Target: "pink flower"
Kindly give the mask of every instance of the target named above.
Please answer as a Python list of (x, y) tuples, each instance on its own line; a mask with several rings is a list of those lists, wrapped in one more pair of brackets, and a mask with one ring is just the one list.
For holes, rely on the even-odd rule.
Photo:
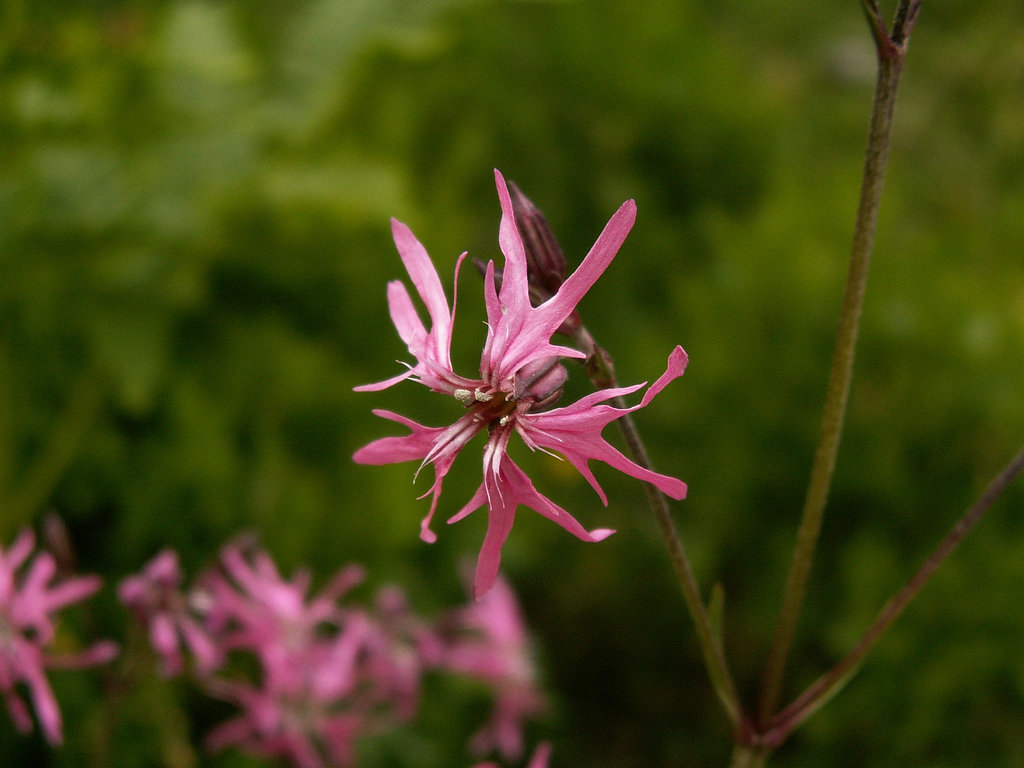
[(336, 631), (347, 620), (348, 612), (338, 604), (338, 599), (363, 579), (363, 569), (357, 565), (342, 569), (314, 598), (306, 597), (313, 577), (308, 570), (300, 570), (290, 581), (283, 579), (269, 554), (245, 544), (235, 543), (224, 547), (221, 553), (222, 572), (209, 572), (194, 600), (202, 604), (207, 630), (216, 638), (223, 652), (242, 650), (252, 652), (258, 657), (266, 677), (272, 681), (301, 677), (305, 653), (326, 632)]
[(526, 628), (515, 593), (507, 582), (499, 576), (494, 586), (483, 598), (461, 609), (454, 619), (458, 635), (449, 646), (445, 667), (481, 681), (492, 689), (495, 697), (495, 709), (489, 722), (473, 737), (472, 751), (482, 755), (496, 749), (504, 759), (517, 760), (523, 753), (523, 726), (525, 720), (542, 712), (547, 702), (536, 684), (536, 673)]
[(256, 679), (215, 677), (202, 681), (207, 693), (237, 704), (240, 713), (211, 731), (206, 743), (215, 750), (235, 745), (261, 756), (284, 758), (300, 768), (352, 765), (356, 739), (379, 728), (412, 716), (418, 703), (421, 674), (428, 661), (420, 656), (421, 643), (430, 654), (427, 632), (395, 590), (383, 593), (378, 603), (380, 617), (338, 603), (340, 598), (363, 577), (362, 569), (354, 565), (340, 571), (321, 591), (310, 597), (311, 573), (302, 569), (290, 580), (283, 579), (269, 554), (250, 546), (228, 545), (221, 553), (222, 572), (208, 574), (201, 591), (208, 629), (224, 651), (253, 655), (258, 671)]
[(62, 742), (62, 726), (59, 708), (45, 673), (45, 667), (77, 668), (109, 661), (117, 654), (117, 645), (108, 641), (100, 642), (80, 653), (71, 655), (52, 655), (46, 649), (54, 643), (56, 632), (54, 614), (65, 606), (81, 601), (99, 589), (102, 581), (96, 576), (69, 578), (53, 584), (57, 569), (53, 556), (44, 552), (37, 554), (30, 564), (22, 571), (35, 546), (35, 535), (28, 529), (21, 532), (5, 553), (0, 547), (0, 687), (15, 725), (23, 734), (31, 731), (33, 722), (26, 705), (15, 686), (23, 682), (30, 695), (43, 734), (52, 745)]
[(380, 589), (375, 597), (372, 628), (367, 641), (365, 672), (373, 681), (379, 696), (392, 702), (396, 716), (400, 719), (408, 719), (414, 715), (418, 707), (422, 678), (425, 672), (440, 665), (445, 654), (445, 649), (437, 632), (412, 611), (403, 592), (398, 587), (391, 586)]
[(222, 663), (224, 655), (215, 641), (202, 626), (188, 595), (182, 592), (182, 576), (177, 553), (171, 550), (163, 550), (147, 563), (139, 574), (123, 579), (118, 590), (119, 598), (148, 629), (150, 643), (161, 660), (161, 672), (166, 678), (182, 673), (185, 667), (184, 656), (181, 649), (182, 641), (195, 658), (198, 670), (202, 674), (209, 674)]
[(255, 536), (244, 535), (222, 548), (219, 565), (198, 576), (193, 587), (184, 593), (177, 554), (167, 549), (152, 559), (139, 574), (124, 580), (119, 591), (122, 600), (144, 620), (165, 672), (183, 670), (186, 651), (196, 657), (197, 683), (205, 694), (236, 704), (239, 712), (210, 731), (206, 744), (214, 750), (235, 746), (264, 757), (280, 758), (300, 768), (344, 767), (353, 764), (357, 739), (415, 716), (424, 672), (442, 666), (447, 649), (439, 634), (411, 610), (403, 594), (395, 588), (380, 589), (372, 611), (346, 604), (342, 599), (364, 576), (360, 566), (344, 567), (317, 592), (310, 594), (313, 577), (309, 569), (300, 569), (290, 579), (283, 577), (270, 555), (256, 546)]
[(364, 678), (359, 674), (359, 665), (369, 627), (363, 616), (353, 612), (336, 635), (319, 639), (307, 638), (307, 644), (284, 649), (288, 659), (277, 658), (273, 670), (264, 666), (259, 686), (241, 680), (213, 680), (209, 686), (210, 692), (239, 705), (240, 714), (215, 728), (207, 738), (208, 747), (217, 751), (233, 744), (264, 757), (283, 757), (300, 768), (317, 768), (352, 765), (355, 740), (367, 730), (370, 714), (368, 707), (361, 706), (358, 698)]
[[(530, 479), (510, 458), (506, 449), (514, 433), (530, 448), (564, 456), (584, 476), (607, 506), (607, 498), (587, 464), (594, 458), (620, 471), (654, 485), (673, 498), (685, 497), (685, 483), (638, 466), (600, 437), (604, 427), (618, 417), (646, 406), (669, 382), (683, 373), (688, 358), (680, 346), (671, 353), (665, 373), (645, 392), (639, 404), (620, 410), (605, 403), (613, 397), (637, 393), (645, 384), (596, 392), (569, 406), (546, 411), (559, 394), (566, 375), (558, 358), (585, 358), (584, 352), (551, 343), (551, 338), (611, 262), (636, 219), (634, 202), (626, 201), (613, 216), (578, 269), (563, 282), (555, 294), (536, 307), (531, 304), (526, 255), (504, 177), (494, 171), (502, 213), (498, 242), (505, 257), (500, 290), (495, 285), (495, 263), (488, 263), (484, 283), (488, 330), (477, 377), (464, 377), (454, 372), (449, 358), (455, 307), (450, 308), (439, 278), (426, 250), (404, 224), (391, 220), (395, 245), (432, 322), (429, 331), (423, 324), (403, 283), (394, 280), (387, 289), (391, 319), (416, 362), (404, 373), (379, 383), (357, 387), (357, 391), (378, 391), (408, 378), (455, 399), (465, 412), (449, 427), (428, 427), (389, 411), (378, 410), (373, 413), (409, 428), (410, 435), (378, 439), (355, 452), (356, 463), (383, 464), (414, 460), (434, 466), (434, 483), (425, 495), (432, 495), (430, 508), (421, 525), (421, 538), (428, 542), (437, 539), (429, 526), (440, 497), (443, 481), (461, 450), (479, 433), (487, 434), (483, 457), (483, 482), (468, 503), (447, 522), (456, 522), (485, 504), (488, 508), (488, 527), (477, 564), (473, 593), (478, 599), (493, 586), (499, 569), (501, 548), (511, 529), (517, 507), (522, 504), (549, 518), (583, 541), (598, 542), (614, 532), (608, 529), (586, 530), (572, 515), (536, 490)], [(456, 282), (464, 254), (456, 265)]]

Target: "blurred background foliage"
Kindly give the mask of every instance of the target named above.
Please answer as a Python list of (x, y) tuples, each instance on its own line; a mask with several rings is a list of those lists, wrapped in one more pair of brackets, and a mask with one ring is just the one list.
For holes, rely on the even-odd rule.
[[(68, 523), (81, 570), (101, 573), (111, 586), (167, 545), (195, 569), (240, 529), (257, 530), (286, 572), (305, 562), (324, 577), (351, 560), (368, 565), (372, 584), (398, 582), (428, 614), (463, 599), (458, 564), (480, 545), (483, 512), (421, 544), (411, 466), (354, 467), (349, 456), (362, 443), (393, 430), (369, 411), (384, 406), (441, 425), (453, 414), (413, 384), (370, 396), (350, 388), (392, 375), (406, 355), (387, 318), (385, 282), (405, 277), (389, 236), (388, 216), (413, 226), (447, 282), (458, 253), (495, 258), (498, 207), (490, 169), (499, 167), (545, 211), (574, 264), (624, 198), (637, 199), (639, 221), (619, 256), (581, 308), (626, 383), (657, 377), (674, 343), (688, 348), (691, 369), (638, 418), (658, 467), (690, 483), (677, 519), (703, 585), (725, 585), (727, 646), (744, 693), (753, 696), (773, 624), (816, 436), (856, 199), (873, 75), (873, 52), (857, 3), (443, 0), (144, 0), (140, 2), (3, 0), (0, 24), (0, 476), (2, 541), (54, 510)], [(925, 3), (905, 73), (847, 430), (788, 693), (794, 695), (850, 647), (881, 605), (1018, 446), (1024, 431), (1024, 46), (1024, 5), (980, 0)], [(532, 456), (539, 486), (588, 524), (620, 531), (602, 545), (584, 545), (524, 510), (503, 558), (533, 628), (554, 706), (529, 737), (554, 741), (554, 765), (598, 768), (724, 765), (730, 748), (655, 527), (632, 480), (598, 471), (612, 501), (606, 510), (576, 474)], [(1010, 766), (1024, 763), (1023, 490), (1019, 482), (952, 559), (839, 698), (811, 720), (774, 759), (777, 766)], [(234, 752), (211, 757), (193, 746), (225, 712), (122, 663), (101, 674), (54, 673), (66, 720), (66, 747), (53, 753), (0, 718), (0, 747), (11, 765), (259, 766)], [(474, 695), (433, 680), (419, 721), (367, 746), (361, 766), (468, 766), (463, 744), (485, 715)], [(99, 632), (133, 643), (110, 589), (64, 628), (70, 645)], [(482, 336), (479, 281), (465, 269), (455, 356), (471, 372)], [(448, 480), (441, 513), (457, 509), (479, 481), (468, 457)]]

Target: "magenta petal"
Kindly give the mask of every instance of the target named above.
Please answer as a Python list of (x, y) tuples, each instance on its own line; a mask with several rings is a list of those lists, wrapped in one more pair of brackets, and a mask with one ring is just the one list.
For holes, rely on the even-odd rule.
[(503, 480), (507, 483), (514, 483), (518, 494), (517, 502), (529, 507), (556, 523), (571, 534), (584, 541), (594, 543), (601, 541), (613, 534), (615, 530), (602, 528), (588, 531), (567, 511), (536, 490), (528, 476), (508, 458), (506, 462), (509, 466)]
[(670, 382), (682, 374), (686, 367), (687, 357), (684, 350), (677, 346), (669, 356), (666, 371), (647, 391), (639, 404), (623, 410), (607, 405), (603, 401), (636, 391), (640, 386), (604, 390), (593, 393), (568, 406), (539, 414), (526, 414), (518, 419), (517, 426), (524, 438), (529, 444), (543, 447), (563, 454), (587, 480), (606, 504), (606, 497), (588, 465), (589, 460), (599, 460), (626, 474), (654, 485), (672, 498), (681, 499), (685, 497), (686, 485), (682, 481), (644, 468), (629, 459), (600, 436), (603, 428), (624, 414), (643, 408)]
[(35, 546), (35, 534), (31, 528), (24, 528), (19, 533), (8, 549), (5, 555), (0, 549), (0, 563), (6, 560), (5, 566), (4, 570), (8, 571), (12, 574), (25, 562)]
[(120, 647), (112, 641), (104, 640), (96, 643), (80, 652), (50, 656), (47, 662), (47, 667), (58, 669), (78, 669), (99, 664), (105, 664), (116, 658), (120, 651)]
[(434, 446), (437, 437), (446, 431), (445, 427), (437, 428), (427, 427), (391, 411), (377, 409), (372, 412), (378, 416), (401, 424), (413, 431), (410, 435), (380, 438), (357, 450), (352, 458), (358, 464), (380, 465), (424, 459)]
[(501, 549), (511, 530), (514, 520), (515, 507), (510, 509), (503, 506), (496, 510), (492, 507), (490, 511), (487, 530), (478, 559), (474, 580), (473, 593), (475, 599), (479, 600), (489, 591), (496, 581), (500, 566)]
[(492, 438), (485, 450), (484, 471), (484, 482), (466, 505), (447, 522), (455, 523), (486, 503), (488, 507), (488, 528), (478, 561), (474, 585), (474, 596), (479, 600), (493, 585), (499, 570), (501, 549), (512, 527), (516, 508), (520, 505), (533, 509), (584, 541), (595, 542), (603, 540), (615, 531), (607, 529), (586, 530), (573, 516), (537, 491), (528, 476), (503, 452), (506, 440)]
[(407, 290), (403, 283), (399, 281), (392, 281), (387, 284), (387, 295), (389, 311), (393, 323), (400, 337), (412, 351), (417, 352), (414, 348), (417, 339), (426, 339), (427, 332)]
[(181, 631), (188, 646), (195, 658), (198, 674), (207, 675), (219, 667), (223, 660), (223, 652), (215, 642), (197, 622), (187, 620), (181, 622)]
[[(439, 278), (427, 252), (408, 227), (395, 219), (392, 219), (392, 232), (396, 246), (415, 288), (426, 305), (432, 322), (432, 333), (438, 341), (450, 340), (451, 312)], [(446, 351), (440, 346), (436, 350), (439, 354), (437, 359), (446, 361)]]
[(9, 688), (5, 682), (3, 693), (10, 714), (16, 728), (20, 733), (25, 734), (31, 733), (33, 726), (33, 720), (26, 705), (13, 688), (13, 682)]
[(646, 407), (665, 387), (669, 383), (683, 374), (688, 364), (688, 355), (682, 347), (677, 345), (670, 354), (666, 370), (645, 393), (638, 408)]
[(501, 322), (503, 314), (502, 307), (495, 286), (495, 268), (494, 261), (489, 261), (485, 270), (484, 285), (484, 295), (488, 330), (487, 339), (481, 357), (481, 376), (486, 379), (489, 374), (494, 340), (494, 332)]
[[(517, 371), (536, 359), (550, 357), (567, 357), (584, 358), (585, 354), (572, 348), (552, 345), (549, 339), (565, 317), (549, 328), (545, 314), (531, 305), (526, 261), (524, 247), (516, 226), (512, 205), (504, 177), (495, 169), (495, 178), (502, 210), (499, 243), (506, 259), (502, 274), (501, 291), (495, 297), (492, 277), (488, 276), (485, 286), (485, 301), (487, 306), (489, 330), (487, 342), (481, 360), (481, 376), (495, 385), (502, 386), (513, 380)], [(487, 274), (492, 274), (490, 265)]]
[(98, 591), (102, 585), (102, 578), (93, 575), (69, 579), (50, 589), (45, 600), (41, 602), (41, 607), (48, 613), (59, 609), (69, 604), (80, 601)]
[(26, 665), (24, 672), (24, 679), (29, 690), (41, 729), (48, 742), (52, 745), (59, 745), (62, 741), (62, 721), (58, 705), (52, 690), (40, 666), (32, 665)]
[(162, 674), (166, 677), (172, 677), (183, 670), (183, 661), (180, 651), (177, 631), (170, 613), (157, 613), (151, 621), (149, 631), (151, 645), (161, 659), (162, 663)]
[(407, 379), (412, 376), (414, 372), (411, 369), (403, 373), (380, 382), (353, 387), (353, 391), (360, 392), (365, 392), (380, 391), (388, 388)]
[(515, 223), (514, 211), (506, 183), (500, 171), (495, 168), (494, 173), (502, 214), (499, 229), (499, 245), (505, 258), (500, 295), (501, 302), (507, 313), (519, 317), (524, 316), (532, 307), (530, 303), (526, 256), (522, 240)]
[(544, 318), (545, 328), (550, 328), (550, 333), (554, 333), (607, 268), (616, 255), (632, 228), (636, 215), (636, 206), (634, 200), (626, 200), (608, 222), (585, 258), (574, 272), (569, 276), (554, 296), (537, 309)]
[[(27, 569), (22, 578), (20, 589), (23, 594), (46, 594), (46, 585), (56, 574), (57, 569), (55, 558), (49, 553), (44, 551), (38, 553)], [(23, 601), (18, 607), (22, 609), (13, 618), (18, 619), (22, 613), (27, 616), (48, 612), (47, 607), (34, 601)]]
[(435, 477), (433, 485), (423, 496), (432, 495), (431, 507), (421, 523), (421, 538), (429, 543), (434, 543), (436, 536), (429, 527), (441, 493), (443, 480), (461, 449), (483, 427), (469, 415), (462, 417), (449, 427), (435, 428), (423, 426), (412, 420), (389, 411), (375, 410), (375, 414), (404, 425), (413, 431), (411, 435), (381, 438), (357, 450), (352, 459), (358, 463), (379, 465), (409, 460), (420, 460), (433, 466)]
[[(524, 328), (533, 311), (530, 301), (525, 251), (515, 223), (511, 201), (504, 178), (495, 168), (495, 179), (502, 211), (499, 233), (499, 245), (505, 257), (500, 290), (496, 295), (493, 284), (493, 264), (489, 265), (485, 285), (485, 296), (489, 325), (488, 339), (481, 359), (481, 376), (497, 384), (511, 377), (520, 365), (510, 358), (510, 348), (523, 341)], [(535, 346), (548, 340), (537, 337), (530, 346)]]

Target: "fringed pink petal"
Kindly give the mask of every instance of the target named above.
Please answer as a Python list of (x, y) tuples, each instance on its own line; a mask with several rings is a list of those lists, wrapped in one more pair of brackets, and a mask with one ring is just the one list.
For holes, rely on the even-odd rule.
[(589, 467), (589, 460), (599, 460), (626, 474), (654, 485), (672, 498), (681, 499), (686, 495), (686, 485), (682, 481), (644, 468), (629, 459), (600, 436), (603, 428), (619, 417), (644, 407), (673, 380), (682, 375), (688, 359), (684, 350), (677, 346), (669, 356), (666, 370), (647, 391), (639, 404), (625, 409), (617, 409), (602, 402), (606, 400), (634, 392), (642, 386), (602, 390), (587, 396), (569, 406), (537, 414), (527, 414), (517, 419), (517, 426), (527, 442), (559, 453), (566, 457), (594, 489), (606, 504), (606, 497)]
[(389, 311), (392, 321), (402, 341), (406, 343), (412, 353), (419, 357), (422, 350), (414, 348), (416, 340), (427, 337), (427, 331), (420, 317), (404, 284), (400, 281), (390, 281), (387, 286), (387, 296)]
[(451, 312), (440, 279), (426, 250), (407, 226), (392, 218), (392, 233), (397, 248), (412, 282), (427, 308), (432, 324), (432, 333), (443, 339), (450, 336)]
[(525, 317), (532, 308), (529, 297), (528, 269), (524, 245), (517, 228), (512, 204), (506, 183), (500, 171), (494, 169), (494, 175), (502, 213), (499, 229), (499, 246), (505, 257), (505, 263), (502, 275), (502, 282), (499, 297), (507, 315), (515, 317)]
[(487, 530), (478, 558), (473, 587), (474, 598), (478, 600), (485, 595), (495, 583), (500, 567), (501, 549), (511, 530), (514, 521), (515, 507), (503, 504), (490, 507)]
[(16, 728), (22, 734), (28, 734), (32, 732), (33, 728), (33, 720), (28, 708), (25, 703), (14, 688), (12, 683), (10, 687), (4, 686), (2, 691), (9, 712)]
[(603, 540), (615, 531), (607, 529), (586, 530), (573, 516), (537, 491), (528, 476), (502, 451), (494, 451), (492, 456), (485, 456), (484, 481), (469, 502), (447, 522), (457, 522), (486, 503), (488, 507), (488, 527), (478, 560), (474, 586), (474, 596), (479, 600), (493, 585), (500, 567), (500, 551), (511, 529), (517, 507), (521, 504), (538, 512), (582, 540), (593, 543)]
[(40, 601), (44, 611), (50, 613), (71, 604), (82, 600), (98, 591), (102, 586), (103, 581), (99, 576), (93, 575), (76, 577), (58, 584), (47, 592), (45, 599)]
[(403, 373), (382, 381), (370, 384), (355, 386), (352, 391), (361, 392), (367, 392), (382, 391), (410, 378), (414, 372), (411, 368)]
[(372, 412), (378, 416), (408, 427), (412, 431), (409, 435), (380, 438), (357, 450), (353, 456), (353, 461), (360, 464), (380, 465), (424, 459), (434, 447), (438, 437), (446, 431), (447, 427), (436, 428), (428, 427), (391, 411), (377, 409)]
[(6, 556), (0, 549), (0, 562), (6, 561), (5, 566), (12, 573), (19, 568), (28, 558), (35, 546), (35, 534), (31, 528), (23, 528), (8, 549)]
[(41, 666), (27, 665), (23, 670), (23, 678), (28, 688), (41, 729), (47, 741), (54, 746), (60, 745), (62, 741), (62, 723), (60, 711), (55, 697)]
[(684, 373), (688, 363), (688, 355), (682, 347), (677, 345), (669, 356), (666, 370), (645, 393), (638, 408), (646, 407), (670, 382), (679, 377)]
[(636, 218), (636, 203), (632, 200), (626, 200), (608, 222), (587, 255), (577, 268), (565, 281), (554, 296), (537, 308), (539, 319), (545, 329), (550, 329), (549, 336), (555, 332), (611, 263), (631, 230)]

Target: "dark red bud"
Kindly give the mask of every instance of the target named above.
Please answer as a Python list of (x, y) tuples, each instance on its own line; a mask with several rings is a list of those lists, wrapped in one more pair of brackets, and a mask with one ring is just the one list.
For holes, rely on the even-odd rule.
[(531, 285), (539, 288), (544, 300), (557, 292), (568, 275), (567, 263), (563, 252), (551, 228), (542, 212), (522, 192), (513, 182), (508, 183), (516, 225), (524, 244), (528, 268), (528, 279)]

